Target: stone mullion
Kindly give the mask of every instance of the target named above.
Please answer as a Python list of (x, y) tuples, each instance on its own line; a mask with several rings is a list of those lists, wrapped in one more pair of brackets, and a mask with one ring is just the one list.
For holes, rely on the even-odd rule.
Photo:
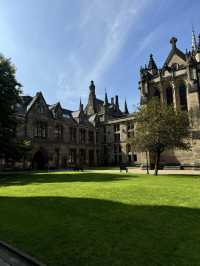
[(175, 109), (179, 108), (178, 107), (178, 104), (177, 99), (178, 101), (177, 96), (177, 90), (176, 85), (174, 81), (171, 81), (171, 85), (173, 94), (173, 104)]

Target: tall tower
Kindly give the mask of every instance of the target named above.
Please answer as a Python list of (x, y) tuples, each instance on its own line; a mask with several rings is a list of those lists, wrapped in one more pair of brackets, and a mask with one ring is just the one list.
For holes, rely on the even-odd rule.
[(86, 111), (88, 115), (92, 115), (92, 114), (96, 113), (97, 109), (96, 111), (96, 100), (95, 87), (94, 82), (92, 79), (91, 82), (89, 86), (89, 96), (88, 100), (87, 109)]
[(192, 51), (196, 51), (197, 47), (197, 44), (196, 37), (194, 29), (192, 29)]
[(153, 75), (157, 74), (158, 70), (157, 66), (153, 58), (153, 56), (151, 53), (150, 55), (148, 67), (149, 72)]

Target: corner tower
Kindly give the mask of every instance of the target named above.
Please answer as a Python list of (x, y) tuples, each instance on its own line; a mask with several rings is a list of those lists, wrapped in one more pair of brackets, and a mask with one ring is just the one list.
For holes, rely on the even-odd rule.
[(87, 116), (88, 115), (92, 115), (97, 112), (96, 107), (96, 98), (95, 87), (94, 82), (92, 79), (89, 86), (89, 92), (88, 103), (86, 109)]

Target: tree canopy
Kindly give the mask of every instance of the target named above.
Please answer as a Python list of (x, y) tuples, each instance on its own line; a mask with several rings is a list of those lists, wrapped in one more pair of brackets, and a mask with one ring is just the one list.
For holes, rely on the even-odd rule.
[(21, 85), (17, 81), (15, 76), (16, 72), (15, 66), (11, 62), (11, 60), (6, 58), (2, 55), (0, 55), (0, 157), (7, 158), (11, 157), (15, 153), (16, 147), (16, 130), (17, 122), (15, 114), (15, 108), (16, 104), (20, 102)]
[(141, 106), (136, 114), (136, 132), (134, 136), (131, 140), (132, 143), (138, 151), (153, 153), (155, 156), (155, 175), (157, 175), (159, 167), (160, 160), (160, 156), (162, 152), (168, 149), (172, 149), (177, 148), (184, 150), (190, 149), (190, 133), (189, 118), (188, 113), (179, 109), (175, 109), (171, 106), (165, 104), (161, 104), (158, 98), (154, 98), (146, 105)]

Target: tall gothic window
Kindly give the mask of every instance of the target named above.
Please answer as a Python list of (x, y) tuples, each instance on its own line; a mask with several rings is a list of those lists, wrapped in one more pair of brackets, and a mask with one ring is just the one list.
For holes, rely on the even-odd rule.
[(89, 143), (92, 144), (94, 143), (94, 132), (93, 131), (89, 131), (88, 135), (89, 134), (88, 136), (89, 138)]
[(63, 137), (63, 129), (62, 125), (57, 125), (55, 129), (55, 138), (58, 139), (62, 139)]
[(179, 91), (180, 103), (181, 109), (186, 111), (188, 110), (187, 101), (187, 95), (186, 86), (183, 84), (182, 83), (179, 87)]
[(86, 130), (81, 128), (79, 131), (79, 136), (80, 144), (85, 144), (86, 142)]
[(34, 130), (34, 137), (43, 138), (47, 138), (47, 124), (44, 122), (37, 122), (35, 127)]
[(166, 97), (167, 103), (168, 105), (172, 105), (173, 103), (173, 94), (171, 86), (170, 88), (169, 86), (166, 90)]
[(69, 163), (71, 164), (75, 164), (76, 162), (77, 153), (76, 155), (76, 149), (70, 149), (69, 156)]
[(70, 140), (72, 143), (76, 143), (76, 139), (77, 137), (76, 132), (77, 132), (75, 127), (70, 127), (69, 132), (70, 130)]
[(80, 164), (85, 164), (86, 162), (86, 150), (82, 149), (81, 148), (79, 152), (80, 160)]

